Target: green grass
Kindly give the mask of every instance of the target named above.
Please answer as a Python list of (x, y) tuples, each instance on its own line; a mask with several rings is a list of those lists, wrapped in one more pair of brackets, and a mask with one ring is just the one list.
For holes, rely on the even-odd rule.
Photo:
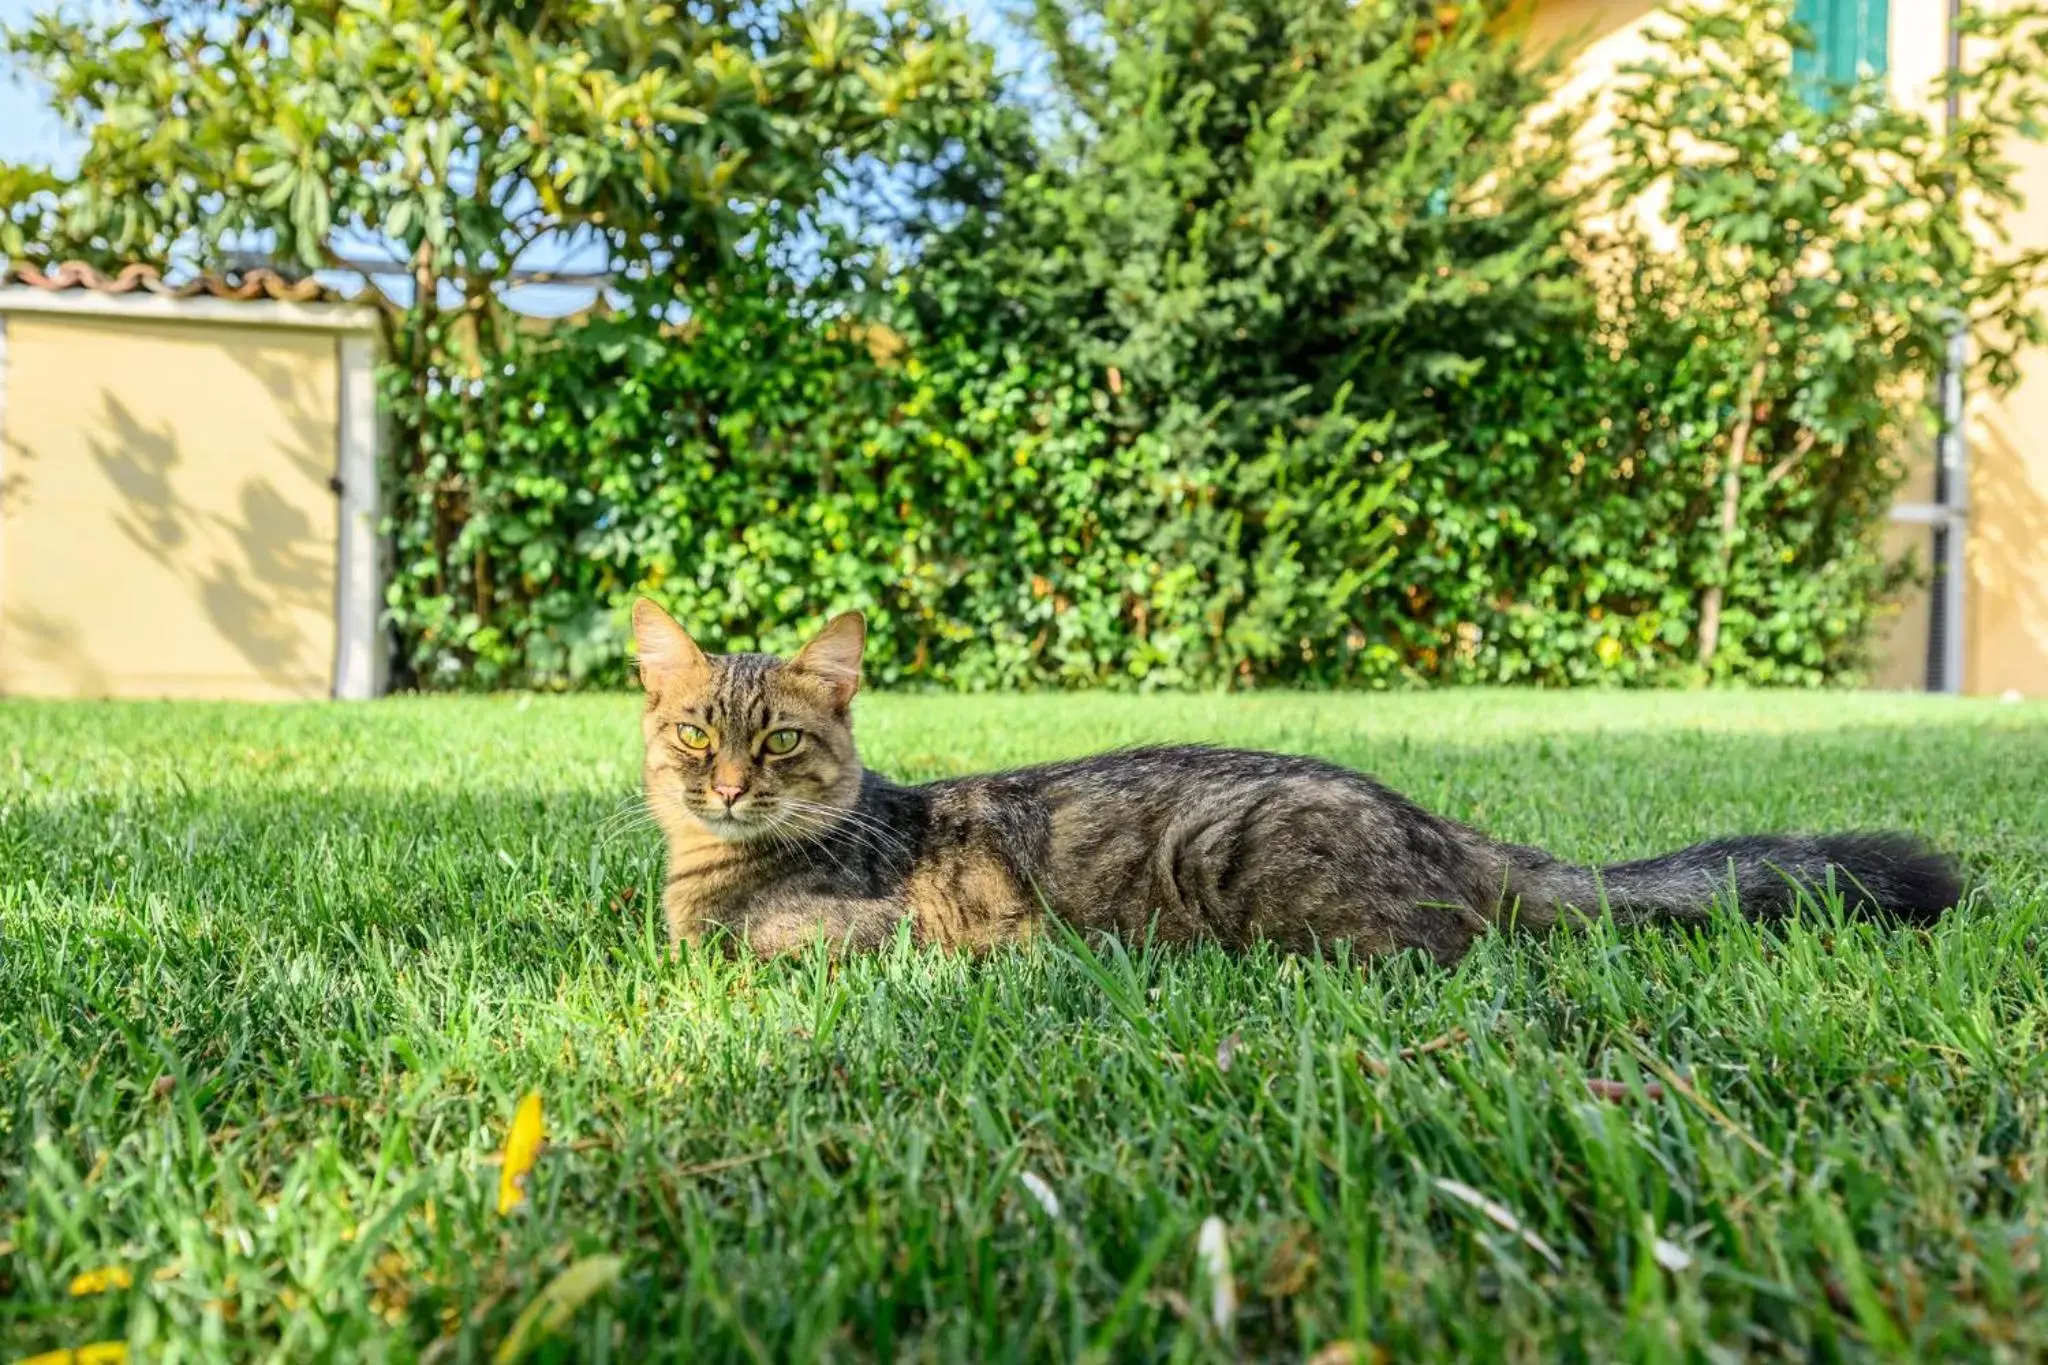
[[(903, 949), (855, 964), (667, 962), (656, 937), (657, 837), (627, 820), (638, 736), (632, 698), (399, 700), (372, 706), (0, 705), (0, 1358), (125, 1337), (141, 1359), (488, 1359), (539, 1290), (578, 1256), (616, 1252), (625, 1269), (539, 1352), (569, 1359), (1302, 1359), (1342, 1341), (1393, 1359), (2043, 1358), (2048, 1341), (2048, 708), (1837, 695), (1462, 695), (1384, 697), (867, 699), (860, 724), (871, 763), (916, 778), (1154, 738), (1198, 738), (1312, 752), (1375, 771), (1434, 808), (1579, 859), (1617, 859), (1741, 829), (1910, 826), (1962, 851), (1978, 895), (1932, 932), (1871, 927), (1821, 911), (1783, 929), (1487, 941), (1459, 971), (1039, 947), (975, 963)], [(544, 1094), (549, 1138), (526, 1211), (497, 1215), (495, 1157), (520, 1094)], [(1196, 1236), (1211, 1215), (1227, 1223), (1238, 1309), (1219, 1331)], [(133, 1286), (73, 1298), (72, 1276), (118, 1264)]]

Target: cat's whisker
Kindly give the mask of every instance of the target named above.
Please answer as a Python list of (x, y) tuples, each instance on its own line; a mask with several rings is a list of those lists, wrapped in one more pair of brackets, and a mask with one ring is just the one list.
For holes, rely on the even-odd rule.
[(644, 817), (605, 822), (595, 830), (595, 836), (599, 842), (603, 843), (651, 828), (654, 822)]
[(790, 798), (783, 798), (783, 804), (818, 821), (820, 830), (842, 829), (849, 833), (868, 836), (880, 842), (869, 845), (878, 848), (883, 844), (901, 853), (910, 852), (910, 846), (898, 833), (879, 821), (851, 808), (837, 807)]
[(792, 813), (792, 823), (800, 829), (808, 846), (822, 852), (844, 871), (846, 866), (835, 843), (878, 853), (888, 852), (871, 835), (855, 826), (831, 821), (813, 813)]
[(616, 812), (602, 819), (598, 824), (597, 829), (606, 830), (623, 825), (627, 826), (651, 822), (654, 814), (650, 808), (643, 806), (637, 806), (631, 809)]
[(596, 823), (596, 828), (603, 830), (640, 812), (636, 809), (621, 809), (611, 811), (600, 817)]
[(839, 870), (842, 875), (849, 875), (849, 869), (833, 848), (829, 840), (819, 836), (829, 832), (809, 823), (802, 812), (790, 810), (782, 820), (771, 821), (771, 828), (779, 835), (784, 831), (793, 829), (796, 837), (791, 847), (812, 847), (825, 854)]
[(783, 846), (794, 854), (809, 849), (822, 854), (831, 862), (836, 872), (842, 877), (851, 876), (850, 871), (838, 854), (827, 844), (806, 836), (802, 830), (788, 835), (778, 831), (778, 839), (783, 841)]
[(885, 826), (847, 810), (803, 802), (789, 802), (791, 814), (801, 821), (807, 833), (823, 843), (836, 835), (875, 853), (905, 855), (910, 852), (909, 844)]
[(600, 821), (596, 828), (596, 839), (600, 846), (641, 832), (659, 830), (662, 826), (662, 815), (687, 813), (687, 807), (680, 800), (643, 793), (639, 793), (622, 799), (610, 814)]
[(652, 809), (649, 800), (643, 796), (636, 795), (622, 800), (599, 822), (601, 827), (623, 820), (628, 820), (651, 815)]
[(853, 808), (829, 806), (817, 803), (797, 802), (803, 809), (829, 820), (834, 820), (872, 831), (900, 844), (902, 840), (900, 835), (883, 822)]

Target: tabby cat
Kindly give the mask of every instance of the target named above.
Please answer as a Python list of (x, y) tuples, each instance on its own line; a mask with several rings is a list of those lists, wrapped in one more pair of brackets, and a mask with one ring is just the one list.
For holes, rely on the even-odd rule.
[(864, 618), (841, 614), (788, 661), (761, 654), (706, 655), (664, 611), (643, 599), (633, 615), (644, 688), (645, 796), (669, 844), (664, 910), (673, 941), (695, 942), (718, 931), (762, 954), (795, 951), (821, 938), (840, 948), (874, 948), (907, 924), (913, 941), (972, 949), (1029, 938), (1052, 913), (1078, 929), (1173, 943), (1207, 938), (1237, 949), (1265, 940), (1287, 951), (1316, 951), (1346, 940), (1358, 954), (1419, 948), (1447, 965), (1496, 924), (1546, 928), (1567, 912), (1610, 913), (1617, 921), (1700, 920), (1731, 886), (1744, 913), (1764, 918), (1788, 913), (1802, 891), (1834, 886), (1852, 906), (1924, 920), (1955, 904), (1961, 890), (1952, 864), (1904, 835), (1758, 836), (1708, 843), (1658, 858), (1593, 869), (1566, 864), (1534, 848), (1503, 844), (1423, 809), (1364, 775), (1309, 758), (1188, 746), (1144, 749), (907, 787), (862, 768), (849, 722), (864, 649)]

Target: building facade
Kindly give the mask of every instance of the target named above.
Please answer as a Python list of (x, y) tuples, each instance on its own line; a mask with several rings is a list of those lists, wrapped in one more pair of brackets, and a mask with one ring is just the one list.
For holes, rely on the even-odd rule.
[[(1877, 683), (1888, 688), (2048, 697), (2048, 353), (2038, 349), (2023, 358), (2021, 383), (2008, 394), (1959, 393), (1963, 418), (1944, 447), (1909, 453), (1912, 472), (1898, 495), (1889, 543), (1896, 554), (1914, 551), (1935, 580), (1903, 599), (1881, 645)], [(1818, 75), (1847, 80), (1866, 68), (1884, 76), (1895, 100), (1929, 106), (1934, 84), (1952, 58), (1950, 0), (1798, 0), (1797, 13), (1819, 42), (1810, 64)], [(1538, 47), (1566, 46), (1572, 58), (1560, 99), (1593, 102), (1584, 157), (1601, 157), (1607, 117), (1598, 98), (1627, 64), (1651, 55), (1659, 26), (1671, 22), (1666, 6), (1651, 0), (1534, 0), (1527, 35)], [(2009, 224), (2015, 245), (2048, 248), (2048, 143), (2016, 142), (2011, 152), (2026, 205)]]

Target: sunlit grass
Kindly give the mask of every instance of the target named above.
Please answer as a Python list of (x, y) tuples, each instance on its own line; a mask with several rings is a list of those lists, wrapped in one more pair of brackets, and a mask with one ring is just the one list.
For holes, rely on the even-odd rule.
[[(868, 699), (859, 724), (871, 763), (916, 778), (1142, 740), (1198, 738), (1312, 752), (1374, 771), (1437, 809), (1576, 858), (1621, 858), (1740, 829), (1907, 826), (1963, 852), (1978, 893), (1931, 933), (1816, 918), (1779, 930), (1488, 942), (1455, 974), (1400, 960), (1370, 969), (1213, 954), (1099, 955), (1060, 940), (978, 964), (902, 949), (845, 966), (666, 961), (656, 931), (657, 839), (630, 817), (637, 707), (630, 698), (399, 700), (360, 709), (0, 704), (0, 1359), (126, 1337), (136, 1359), (484, 1359), (511, 1344), (576, 1360), (1304, 1358), (1343, 1341), (1399, 1359), (1779, 1357), (2041, 1358), (2048, 1331), (2048, 708), (1832, 695), (1462, 695), (1380, 697)], [(518, 1101), (543, 1096), (547, 1148), (502, 1215), (499, 1160)], [(1196, 1246), (1209, 1218), (1222, 1220), (1224, 1260)]]

